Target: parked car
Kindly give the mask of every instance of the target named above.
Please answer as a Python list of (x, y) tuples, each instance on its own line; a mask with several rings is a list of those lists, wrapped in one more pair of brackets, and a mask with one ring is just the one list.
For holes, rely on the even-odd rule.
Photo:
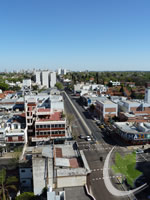
[(136, 154), (141, 154), (145, 152), (141, 149), (139, 148), (137, 149), (136, 150)]
[(91, 141), (91, 137), (89, 136), (87, 136), (86, 139), (87, 141)]
[(81, 139), (85, 139), (87, 137), (83, 135), (79, 135), (80, 140)]
[(101, 125), (101, 121), (99, 120), (97, 120), (96, 122), (96, 126), (97, 124), (98, 126)]
[(102, 129), (104, 129), (104, 125), (102, 125), (98, 126)]

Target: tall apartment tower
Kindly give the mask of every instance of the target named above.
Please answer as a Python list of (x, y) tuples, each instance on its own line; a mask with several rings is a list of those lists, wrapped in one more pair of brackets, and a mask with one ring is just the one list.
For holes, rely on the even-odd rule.
[(49, 75), (50, 71), (46, 70), (43, 70), (42, 73), (42, 82), (41, 80), (42, 86), (46, 86), (44, 87), (49, 88)]
[(145, 87), (146, 85), (145, 94), (145, 103), (149, 103), (150, 105), (150, 81), (149, 83), (146, 83)]
[(50, 72), (49, 78), (50, 80), (50, 87), (54, 87), (56, 83), (56, 72)]
[(41, 71), (39, 70), (35, 72), (36, 79), (36, 83), (39, 85), (41, 85)]
[(48, 70), (39, 70), (35, 72), (36, 78), (36, 82), (38, 85), (42, 85), (43, 87), (45, 86), (46, 88), (50, 88), (55, 86), (56, 82), (56, 72), (51, 72)]

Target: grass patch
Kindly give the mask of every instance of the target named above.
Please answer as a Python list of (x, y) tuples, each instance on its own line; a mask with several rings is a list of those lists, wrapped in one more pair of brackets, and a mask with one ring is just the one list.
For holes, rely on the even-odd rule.
[(136, 169), (135, 170), (136, 164), (136, 153), (134, 152), (131, 154), (127, 154), (127, 155), (123, 157), (117, 152), (116, 151), (115, 158), (115, 165), (114, 165), (111, 167), (112, 169), (115, 173), (119, 173), (123, 175), (126, 179), (128, 184), (133, 187), (134, 185), (134, 181), (143, 173)]

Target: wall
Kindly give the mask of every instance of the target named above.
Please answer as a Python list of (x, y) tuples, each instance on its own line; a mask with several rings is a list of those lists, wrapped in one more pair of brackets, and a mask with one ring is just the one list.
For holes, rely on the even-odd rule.
[(35, 195), (40, 194), (41, 194), (42, 190), (45, 186), (45, 181), (44, 177), (45, 171), (45, 158), (39, 158), (37, 157), (32, 159), (33, 171), (33, 190)]
[(68, 177), (70, 176), (66, 177), (57, 177), (57, 187), (59, 188), (66, 187), (81, 186), (85, 185), (86, 183), (86, 175), (84, 176), (72, 176)]

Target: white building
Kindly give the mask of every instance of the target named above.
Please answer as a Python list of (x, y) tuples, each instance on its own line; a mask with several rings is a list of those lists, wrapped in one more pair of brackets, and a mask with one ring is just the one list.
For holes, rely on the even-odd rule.
[(49, 86), (52, 87), (54, 87), (56, 83), (56, 72), (50, 72), (49, 76), (50, 84)]
[(42, 71), (42, 80), (41, 78), (42, 82), (41, 80), (42, 86), (46, 86), (44, 87), (49, 88), (49, 75), (50, 71), (46, 70), (44, 71)]
[(150, 84), (147, 84), (147, 86), (145, 92), (145, 103), (146, 103), (150, 104)]
[(57, 71), (58, 75), (66, 75), (67, 71), (66, 69), (59, 68)]
[(110, 79), (110, 84), (111, 82), (112, 86), (120, 86), (120, 82), (118, 81), (111, 81)]
[(41, 71), (39, 70), (35, 72), (36, 80), (36, 84), (41, 85)]
[(37, 71), (35, 72), (36, 76), (36, 84), (41, 85), (44, 87), (45, 86), (47, 88), (54, 87), (56, 83), (56, 72), (52, 72), (48, 70), (39, 70), (41, 71)]

